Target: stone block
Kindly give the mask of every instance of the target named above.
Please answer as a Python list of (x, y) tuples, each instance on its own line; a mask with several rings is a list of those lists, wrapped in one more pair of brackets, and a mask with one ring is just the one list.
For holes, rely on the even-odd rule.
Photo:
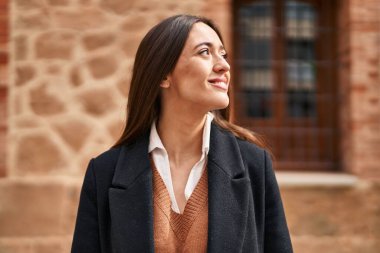
[(83, 43), (85, 48), (90, 51), (93, 50), (111, 45), (115, 40), (115, 36), (112, 34), (108, 33), (104, 33), (102, 34), (94, 34), (86, 35), (83, 39)]
[(40, 8), (44, 6), (44, 0), (15, 0), (16, 6), (16, 8), (22, 10), (31, 9)]
[(109, 25), (108, 20), (101, 9), (92, 7), (81, 7), (83, 8), (78, 8), (74, 10), (57, 10), (52, 13), (52, 19), (56, 22), (59, 27), (64, 28), (75, 29), (79, 30), (96, 29)]
[(88, 61), (88, 67), (90, 71), (94, 78), (99, 79), (107, 77), (111, 75), (117, 70), (118, 64), (118, 63), (114, 56), (110, 55), (106, 55), (104, 56), (100, 56), (92, 59)]
[(122, 44), (122, 49), (127, 57), (134, 58), (139, 45), (143, 37), (143, 35), (141, 34), (132, 34), (128, 36), (127, 35)]
[(114, 97), (112, 93), (113, 92), (108, 89), (101, 88), (103, 89), (95, 89), (86, 91), (77, 96), (79, 101), (82, 104), (84, 111), (93, 116), (102, 116), (110, 112), (115, 109), (115, 105), (116, 106)]
[(32, 65), (21, 65), (20, 66), (16, 66), (16, 85), (19, 86), (23, 85), (29, 81), (32, 80), (35, 75), (35, 71)]
[(62, 66), (58, 64), (54, 63), (56, 64), (52, 63), (54, 64), (49, 64), (45, 69), (45, 73), (47, 73), (49, 75), (53, 75), (57, 76), (62, 74)]
[(16, 18), (16, 20), (15, 25), (17, 29), (26, 30), (44, 30), (50, 27), (51, 22), (48, 17), (47, 13), (43, 12), (44, 11), (40, 11), (36, 13), (26, 14), (19, 14)]
[(69, 0), (49, 0), (47, 1), (49, 5), (54, 6), (66, 6), (70, 4)]
[(44, 182), (20, 181), (6, 180), (2, 179), (0, 182), (0, 237), (20, 237), (43, 236), (55, 236), (64, 234), (64, 230), (62, 225), (62, 221), (67, 207), (65, 206), (67, 195), (64, 185), (56, 182)]
[(43, 84), (30, 91), (30, 105), (35, 114), (45, 116), (57, 114), (62, 112), (66, 109), (65, 108), (64, 104), (55, 95), (51, 93), (49, 93), (47, 84)]
[(122, 31), (124, 31), (130, 34), (130, 33), (135, 32), (141, 32), (145, 33), (144, 31), (149, 29), (151, 25), (154, 26), (152, 25), (154, 24), (149, 24), (149, 19), (147, 19), (145, 15), (140, 15), (142, 14), (138, 15), (130, 15), (126, 16), (124, 21), (121, 26)]
[(59, 147), (49, 138), (49, 136), (42, 132), (40, 133), (32, 134), (28, 134), (20, 136), (17, 139), (15, 154), (16, 173), (20, 175), (45, 175), (53, 172), (66, 166), (67, 161), (64, 158)]
[(88, 6), (91, 4), (92, 4), (93, 0), (79, 0), (79, 2), (81, 5)]
[(54, 124), (53, 125), (57, 132), (68, 145), (75, 151), (79, 151), (83, 145), (87, 138), (91, 130), (91, 127), (84, 121), (79, 119), (71, 118), (65, 118), (61, 120), (61, 121)]
[(125, 14), (125, 13), (133, 8), (135, 0), (126, 1), (124, 0), (100, 0), (100, 6), (117, 14)]
[(46, 59), (60, 59), (67, 60), (71, 59), (73, 49), (75, 45), (75, 38), (73, 34), (66, 32), (53, 31), (51, 32), (47, 32), (42, 34), (37, 37), (35, 45), (36, 54), (37, 58)]

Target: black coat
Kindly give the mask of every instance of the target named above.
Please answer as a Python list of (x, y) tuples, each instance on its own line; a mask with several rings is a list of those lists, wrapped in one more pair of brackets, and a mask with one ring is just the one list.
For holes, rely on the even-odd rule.
[[(268, 153), (254, 144), (239, 139), (227, 131), (212, 123), (210, 137), (210, 148), (207, 162), (209, 199), (208, 248), (207, 252), (218, 253), (250, 252), (255, 253), (288, 253), (292, 252), (291, 242), (286, 222), (279, 190)], [(72, 247), (72, 253), (95, 253), (154, 252), (152, 171), (150, 164), (148, 151), (149, 139), (149, 132), (132, 144), (111, 149), (90, 161), (85, 177), (81, 194)]]

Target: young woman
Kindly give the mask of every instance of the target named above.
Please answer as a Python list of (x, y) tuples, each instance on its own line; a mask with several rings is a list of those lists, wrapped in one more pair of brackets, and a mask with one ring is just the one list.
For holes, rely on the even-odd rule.
[(253, 133), (228, 122), (228, 114), (230, 78), (230, 68), (220, 32), (210, 20), (196, 16), (178, 15), (164, 20), (151, 29), (143, 39), (136, 54), (127, 107), (127, 122), (123, 133), (113, 148), (90, 161), (83, 184), (72, 248), (72, 253), (151, 252), (209, 252), (216, 253), (229, 252), (284, 253), (293, 252), (279, 191), (268, 152), (264, 148), (262, 141)]

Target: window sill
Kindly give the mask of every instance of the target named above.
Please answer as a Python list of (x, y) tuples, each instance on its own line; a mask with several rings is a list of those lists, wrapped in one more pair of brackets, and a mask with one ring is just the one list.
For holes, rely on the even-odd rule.
[(276, 172), (276, 176), (278, 183), (280, 187), (356, 187), (363, 184), (363, 182), (359, 180), (359, 178), (353, 175), (345, 173), (341, 173), (315, 172)]

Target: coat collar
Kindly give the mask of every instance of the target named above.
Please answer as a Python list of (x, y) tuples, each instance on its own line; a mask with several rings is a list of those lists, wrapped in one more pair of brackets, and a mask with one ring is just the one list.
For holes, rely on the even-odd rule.
[[(239, 147), (235, 137), (230, 132), (223, 130), (213, 122), (211, 126), (210, 141), (210, 148), (207, 167), (208, 171), (209, 206), (208, 243), (208, 252), (233, 252), (242, 247), (248, 212), (249, 190), (250, 181), (245, 171)], [(153, 215), (153, 198), (152, 171), (150, 164), (148, 151), (149, 139), (149, 131), (132, 144), (122, 147), (109, 193), (109, 200), (111, 220), (111, 235), (114, 252), (154, 252)]]

